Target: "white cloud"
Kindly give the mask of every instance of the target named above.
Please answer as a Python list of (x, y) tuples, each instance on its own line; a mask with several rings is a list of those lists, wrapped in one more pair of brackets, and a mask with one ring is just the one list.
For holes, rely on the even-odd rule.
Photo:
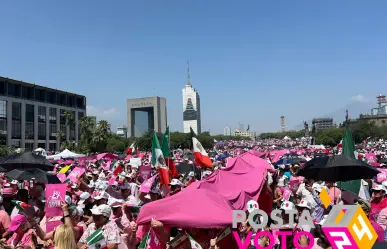
[(365, 97), (364, 96), (359, 94), (360, 95), (358, 95), (351, 97), (350, 101), (351, 100), (357, 102), (368, 102), (369, 100)]
[(126, 115), (123, 116), (117, 108), (110, 108), (106, 109), (98, 107), (92, 106), (88, 106), (86, 107), (87, 115), (90, 116), (96, 116), (97, 118), (97, 122), (101, 120), (106, 120), (111, 126), (111, 130), (114, 131), (116, 130), (117, 126), (122, 125), (126, 125)]
[(104, 109), (98, 107), (92, 106), (87, 106), (86, 108), (88, 117), (89, 116), (97, 116), (98, 119), (104, 119), (109, 118), (116, 117), (120, 115), (120, 111), (117, 109), (116, 108)]

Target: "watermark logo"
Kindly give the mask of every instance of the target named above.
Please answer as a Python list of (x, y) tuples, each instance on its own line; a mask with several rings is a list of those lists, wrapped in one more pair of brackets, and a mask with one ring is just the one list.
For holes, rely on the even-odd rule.
[(378, 236), (367, 216), (359, 205), (334, 205), (323, 225), (322, 229), (325, 235), (334, 249), (371, 249), (375, 243)]
[[(271, 211), (270, 217), (274, 222), (270, 224), (270, 229), (277, 230), (276, 237), (281, 238), (282, 248), (286, 248), (286, 237), (294, 235), (292, 243), (295, 248), (299, 249), (309, 249), (313, 247), (314, 243), (314, 238), (309, 229), (315, 228), (310, 212), (306, 209), (299, 215), (293, 203), (286, 201), (281, 204), (281, 209)], [(237, 229), (239, 223), (247, 221), (255, 231), (258, 231), (252, 240), (252, 231), (248, 232), (243, 243), (237, 231), (233, 231), (233, 235), (240, 249), (246, 249), (250, 245), (251, 239), (256, 248), (262, 248), (259, 241), (260, 237), (265, 236), (269, 238), (268, 243), (265, 248), (273, 248), (276, 240), (271, 232), (264, 230), (268, 226), (269, 216), (262, 210), (258, 209), (258, 204), (254, 201), (249, 201), (247, 205), (247, 209), (249, 213), (248, 217), (246, 217), (246, 212), (242, 210), (233, 210), (233, 221), (232, 228)], [(303, 236), (307, 236), (309, 243), (308, 247), (304, 247), (299, 244), (299, 240)], [(299, 229), (295, 234), (294, 232), (296, 227), (303, 228), (307, 228), (308, 231)], [(284, 213), (288, 218), (286, 221), (282, 219)], [(295, 217), (298, 216), (298, 223), (295, 222)]]

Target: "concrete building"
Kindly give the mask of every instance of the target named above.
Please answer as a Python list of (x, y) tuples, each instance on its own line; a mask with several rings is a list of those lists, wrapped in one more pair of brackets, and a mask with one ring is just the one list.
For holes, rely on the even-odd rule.
[(371, 109), (371, 114), (361, 114), (359, 118), (359, 120), (366, 120), (366, 121), (375, 123), (376, 126), (386, 126), (387, 124), (387, 104), (386, 97), (387, 96), (379, 94), (381, 95), (377, 96), (377, 101), (378, 107), (374, 108)]
[(236, 129), (234, 134), (235, 136), (246, 137), (252, 138), (254, 135), (254, 133), (249, 131), (241, 131), (238, 129)]
[(190, 78), (189, 64), (187, 61), (188, 79), (187, 83), (185, 87), (182, 91), (183, 101), (183, 119), (184, 133), (189, 133), (191, 127), (196, 134), (201, 134), (201, 122), (200, 101), (200, 97), (198, 91), (194, 88), (192, 86)]
[[(78, 121), (86, 115), (86, 97), (84, 96), (53, 89), (46, 87), (7, 78), (0, 77), (0, 144), (4, 144), (29, 151), (40, 147), (50, 151), (58, 151), (60, 148), (60, 141), (64, 140), (73, 141), (77, 143), (80, 137), (78, 129)], [(70, 111), (72, 114), (72, 125), (66, 126), (65, 111)], [(65, 135), (62, 140), (56, 134), (60, 131)]]
[(127, 122), (128, 137), (141, 137), (144, 133), (155, 130), (155, 131), (160, 133), (165, 132), (167, 125), (167, 114), (166, 99), (163, 97), (149, 97), (133, 99), (127, 99)]
[(335, 126), (333, 122), (333, 118), (331, 117), (321, 117), (319, 118), (313, 118), (312, 123), (312, 124), (314, 123), (317, 130), (320, 129), (324, 129), (336, 127)]
[(123, 138), (127, 138), (127, 131), (128, 131), (126, 126), (120, 126), (116, 128), (118, 129), (117, 130), (116, 135)]
[(227, 127), (225, 127), (224, 130), (224, 136), (231, 136), (232, 135), (231, 132), (231, 128)]

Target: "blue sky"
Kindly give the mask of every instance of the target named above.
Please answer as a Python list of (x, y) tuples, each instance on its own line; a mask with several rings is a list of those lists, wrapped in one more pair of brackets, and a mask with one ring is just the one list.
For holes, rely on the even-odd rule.
[(86, 95), (90, 114), (96, 114), (99, 119), (106, 119), (115, 127), (126, 122), (126, 98), (159, 95), (167, 98), (169, 124), (172, 130), (182, 130), (182, 101), (181, 90), (186, 82), (186, 61), (190, 59), (192, 84), (200, 91), (202, 104), (202, 129), (221, 134), (225, 125), (236, 129), (239, 123), (250, 124), (251, 129), (258, 132), (280, 130), (280, 115), (286, 116), (289, 129), (305, 120), (334, 111), (355, 101), (373, 101), (377, 94), (384, 92), (387, 80), (387, 1), (272, 1), (164, 0), (122, 1), (76, 0), (56, 1), (37, 1), (1, 1), (0, 6), (0, 75), (67, 91)]

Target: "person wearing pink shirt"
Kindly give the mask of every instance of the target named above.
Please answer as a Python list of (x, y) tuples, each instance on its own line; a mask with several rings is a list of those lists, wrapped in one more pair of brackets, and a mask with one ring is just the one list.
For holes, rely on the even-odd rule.
[(385, 198), (386, 190), (382, 185), (376, 185), (376, 186), (372, 188), (372, 196), (370, 201), (371, 205), (371, 209), (369, 214), (369, 218), (373, 220), (375, 220), (377, 215), (381, 212), (380, 211), (387, 207), (387, 198)]
[(36, 236), (34, 231), (35, 230), (31, 229), (26, 217), (24, 215), (18, 214), (11, 220), (11, 224), (9, 228), (9, 231), (13, 232), (12, 236), (8, 239), (6, 243), (2, 240), (1, 242), (6, 249), (10, 249), (22, 247), (24, 249), (28, 249), (32, 248), (32, 242), (33, 244), (32, 236)]

